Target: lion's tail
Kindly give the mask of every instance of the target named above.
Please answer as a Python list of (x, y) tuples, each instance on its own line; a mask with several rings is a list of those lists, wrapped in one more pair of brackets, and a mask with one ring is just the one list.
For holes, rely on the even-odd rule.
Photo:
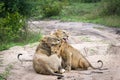
[(57, 79), (62, 79), (60, 78), (65, 77), (61, 74), (57, 73), (52, 73), (52, 75), (58, 76)]
[(20, 54), (17, 55), (17, 59), (22, 63), (22, 60), (20, 58), (21, 55), (24, 55), (20, 53)]
[(93, 67), (90, 63), (91, 68), (96, 69), (101, 69), (103, 66), (103, 61), (102, 60), (98, 60), (97, 63), (101, 63), (101, 66), (97, 67)]
[(24, 54), (22, 54), (21, 53), (17, 55), (17, 59), (22, 63), (24, 62), (22, 61), (27, 62), (32, 62), (32, 60), (28, 60), (20, 59), (20, 56)]

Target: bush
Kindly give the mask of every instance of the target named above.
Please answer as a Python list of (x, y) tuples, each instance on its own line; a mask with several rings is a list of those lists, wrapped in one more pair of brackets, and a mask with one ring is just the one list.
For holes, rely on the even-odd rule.
[(3, 10), (2, 8), (4, 5), (4, 3), (0, 3), (0, 14)]
[[(31, 4), (35, 2), (33, 1), (40, 1), (38, 0), (0, 0), (0, 43), (1, 47), (0, 45), (0, 50), (8, 49), (10, 47), (20, 44), (24, 44), (37, 41), (38, 39), (39, 35), (35, 33), (34, 35), (32, 32), (30, 34), (27, 28), (26, 21), (26, 17), (27, 19), (32, 15), (30, 14), (34, 13), (33, 9), (35, 8), (36, 2), (35, 4)], [(37, 35), (38, 37), (36, 37)]]
[(20, 34), (22, 33), (22, 30), (25, 25), (25, 18), (18, 13), (17, 12), (15, 13), (9, 14), (8, 12), (8, 14), (5, 18), (1, 18), (0, 21), (0, 35), (1, 39), (0, 37), (0, 43), (2, 40), (2, 42), (15, 40), (19, 38), (20, 38)]
[(62, 7), (62, 3), (60, 1), (48, 0), (44, 0), (43, 2), (42, 0), (41, 9), (42, 13), (44, 17), (49, 17), (59, 15), (59, 14), (61, 11)]
[(102, 0), (81, 0), (81, 2), (88, 3), (94, 2), (98, 2)]
[(4, 18), (7, 14), (8, 13), (13, 13), (17, 12), (21, 14), (22, 15), (26, 16), (30, 16), (31, 14), (32, 4), (29, 3), (28, 0), (1, 0), (1, 3), (4, 3), (4, 6), (1, 8), (4, 10), (0, 13), (2, 18), (4, 15)]
[(79, 2), (88, 3), (92, 3), (102, 1), (100, 0), (68, 0), (71, 2)]
[(107, 15), (120, 15), (120, 0), (103, 0), (101, 4), (102, 12), (102, 14)]

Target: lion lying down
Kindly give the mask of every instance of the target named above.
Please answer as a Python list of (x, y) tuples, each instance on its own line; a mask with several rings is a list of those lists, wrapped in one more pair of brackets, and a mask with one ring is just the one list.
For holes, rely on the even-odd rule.
[(63, 75), (57, 73), (61, 73), (62, 68), (61, 64), (62, 60), (60, 56), (59, 58), (58, 55), (54, 54), (48, 57), (48, 56), (44, 54), (38, 55), (40, 54), (35, 54), (33, 58), (33, 67), (36, 72), (42, 74), (48, 74), (52, 75), (59, 76), (63, 77)]
[[(52, 53), (51, 55), (51, 48), (49, 48), (53, 45), (55, 45), (59, 43), (61, 41), (57, 38), (56, 38), (49, 36), (47, 36), (43, 38), (40, 43), (37, 47), (36, 51), (33, 57), (33, 61), (32, 59), (33, 63), (33, 67), (36, 72), (41, 74), (45, 74), (48, 75), (46, 74), (58, 76), (58, 78), (64, 77), (63, 76), (61, 73), (62, 73), (66, 70), (62, 69), (62, 68), (61, 64), (62, 60), (60, 56), (56, 54)], [(18, 58), (20, 61), (19, 57), (21, 54), (18, 54)]]
[(78, 50), (74, 48), (70, 45), (64, 40), (61, 40), (61, 43), (57, 45), (51, 47), (51, 51), (53, 51), (50, 53), (55, 53), (61, 56), (63, 60), (63, 68), (64, 68), (68, 71), (70, 71), (72, 67), (72, 69), (78, 69), (79, 68), (83, 70), (86, 70), (90, 67), (94, 69), (101, 69), (103, 65), (103, 62), (100, 60), (97, 61), (100, 62), (101, 62), (101, 66), (97, 68), (93, 67), (90, 63)]
[[(58, 73), (62, 73), (65, 71), (62, 69), (62, 68), (61, 64), (62, 60), (60, 56), (57, 54), (52, 53), (51, 55), (51, 51), (50, 47), (53, 45), (58, 45), (56, 44), (60, 43), (60, 40), (56, 38), (49, 36), (45, 37), (44, 37), (39, 45), (36, 50), (36, 53), (34, 54), (33, 61), (33, 67), (36, 72), (42, 74), (49, 74), (63, 77), (64, 76)], [(56, 71), (57, 73), (55, 73)]]
[[(103, 62), (100, 60), (97, 61), (100, 62), (101, 62), (101, 66), (97, 68), (93, 67), (90, 63), (78, 50), (74, 48), (69, 44), (67, 43), (66, 38), (68, 38), (69, 37), (68, 32), (60, 30), (58, 30), (51, 35), (53, 35), (57, 37), (57, 38), (61, 38), (61, 42), (59, 44), (52, 46), (51, 45), (51, 50), (52, 52), (50, 53), (55, 53), (60, 55), (62, 57), (63, 61), (62, 64), (63, 62), (62, 66), (67, 70), (70, 71), (72, 67), (72, 69), (78, 69), (79, 68), (83, 70), (86, 70), (90, 67), (94, 69), (101, 69), (103, 65)], [(65, 37), (61, 37), (61, 35), (63, 36)]]

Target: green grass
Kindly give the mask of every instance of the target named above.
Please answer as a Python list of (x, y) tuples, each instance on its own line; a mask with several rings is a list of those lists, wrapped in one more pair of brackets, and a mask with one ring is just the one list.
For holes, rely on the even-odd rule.
[(81, 36), (80, 39), (82, 41), (88, 42), (92, 42), (92, 41), (89, 37), (85, 36)]
[(27, 38), (18, 42), (12, 41), (11, 41), (7, 42), (9, 41), (3, 42), (0, 43), (1, 44), (0, 49), (0, 51), (8, 49), (11, 47), (19, 45), (20, 46), (26, 45), (27, 44), (36, 42), (40, 40), (42, 36), (40, 33), (30, 33)]
[(101, 9), (99, 8), (100, 4), (100, 2), (98, 3), (81, 3), (77, 2), (79, 3), (72, 3), (69, 5), (64, 7), (60, 15), (58, 16), (54, 16), (50, 18), (53, 19), (60, 19), (62, 21), (70, 21), (81, 22), (85, 22), (92, 23), (101, 24), (112, 27), (120, 27), (120, 16), (113, 15), (111, 16), (99, 16), (98, 12), (99, 13)]
[(10, 65), (6, 65), (8, 66), (6, 67), (4, 72), (0, 74), (0, 80), (6, 80), (6, 78), (10, 75), (10, 71), (13, 67), (13, 65), (9, 64)]
[(60, 15), (58, 16), (51, 17), (54, 19), (54, 18), (63, 20), (64, 21), (76, 21), (83, 20), (80, 18), (86, 15), (91, 13), (91, 11), (92, 11), (96, 8), (94, 7), (99, 5), (99, 3), (73, 3), (69, 5), (64, 7)]

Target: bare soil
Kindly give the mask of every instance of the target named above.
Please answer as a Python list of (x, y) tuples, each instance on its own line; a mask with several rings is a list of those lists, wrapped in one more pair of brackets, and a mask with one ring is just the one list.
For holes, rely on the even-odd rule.
[[(67, 30), (70, 34), (71, 35), (69, 38), (68, 42), (74, 47), (81, 51), (84, 56), (89, 60), (92, 65), (96, 67), (100, 65), (97, 63), (97, 60), (101, 59), (104, 63), (103, 69), (104, 68), (108, 68), (108, 70), (94, 70), (90, 68), (91, 69), (83, 71), (77, 70), (73, 70), (70, 72), (62, 74), (66, 77), (60, 80), (120, 80), (120, 47), (119, 34), (116, 34), (116, 28), (111, 28), (100, 25), (88, 23), (76, 22), (61, 22), (57, 20), (53, 20), (55, 21), (36, 21), (28, 22), (29, 26), (29, 28), (31, 31), (40, 32), (45, 35), (49, 35), (51, 31), (55, 30), (56, 29), (62, 29)], [(12, 68), (10, 69), (10, 73), (8, 77), (7, 76), (7, 80), (57, 80), (57, 78), (56, 76), (48, 75), (43, 75), (35, 73), (32, 66), (32, 62), (24, 62), (21, 66), (21, 63), (17, 60), (17, 56), (19, 53), (23, 53), (25, 55), (20, 57), (23, 59), (32, 59), (32, 57), (39, 42), (35, 42), (37, 43), (30, 44), (23, 46), (15, 46), (9, 49), (10, 50), (5, 50), (0, 52), (0, 73), (6, 72), (5, 71), (5, 69), (11, 65), (12, 65)]]

